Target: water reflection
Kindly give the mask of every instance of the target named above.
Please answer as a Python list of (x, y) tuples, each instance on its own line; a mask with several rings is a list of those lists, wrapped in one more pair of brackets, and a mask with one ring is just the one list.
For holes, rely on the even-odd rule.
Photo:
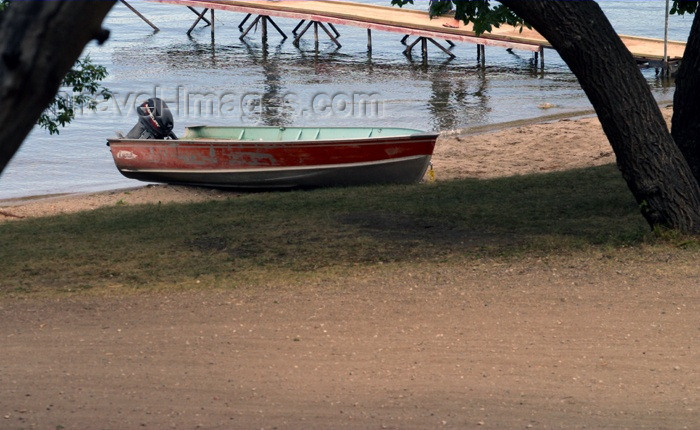
[(258, 104), (245, 107), (243, 109), (250, 109), (249, 112), (256, 112), (259, 116), (259, 124), (269, 126), (284, 126), (293, 124), (294, 107), (289, 105), (282, 83), (284, 82), (280, 66), (283, 63), (278, 59), (281, 54), (281, 44), (277, 46), (273, 55), (271, 56), (268, 44), (264, 40), (261, 46), (251, 45), (243, 40), (243, 45), (246, 49), (250, 63), (259, 67), (262, 74), (263, 80), (262, 93), (258, 101), (252, 102)]
[(466, 123), (480, 123), (483, 119), (484, 113), (489, 111), (488, 82), (485, 71), (480, 68), (465, 70), (461, 77), (454, 77), (450, 74), (445, 74), (444, 66), (425, 69), (416, 69), (419, 78), (430, 82), (430, 95), (428, 99), (428, 111), (430, 115), (430, 122), (435, 130), (447, 130), (457, 128)]
[[(235, 95), (257, 94), (257, 98), (246, 98), (238, 111), (242, 116), (224, 118), (219, 121), (231, 124), (239, 120), (249, 124), (279, 126), (302, 125), (359, 125), (351, 122), (360, 120), (380, 125), (389, 123), (434, 130), (444, 130), (489, 123), (494, 109), (500, 109), (512, 103), (508, 97), (517, 91), (521, 100), (541, 97), (541, 93), (565, 93), (579, 99), (578, 85), (570, 73), (548, 70), (544, 73), (537, 68), (533, 58), (512, 53), (505, 54), (516, 60), (507, 67), (482, 66), (471, 59), (471, 63), (455, 63), (436, 55), (425, 61), (413, 61), (404, 57), (404, 64), (393, 64), (377, 60), (371, 55), (349, 55), (339, 51), (300, 51), (283, 42), (269, 43), (243, 41), (233, 46), (203, 43), (190, 37), (186, 43), (175, 43), (148, 50), (149, 68), (142, 74), (161, 85), (187, 89), (193, 94)], [(300, 110), (300, 104), (306, 107), (320, 91), (331, 95), (341, 93), (351, 96), (356, 93), (376, 95), (386, 103), (386, 116), (379, 118), (344, 117), (339, 115), (305, 116)], [(146, 61), (144, 52), (131, 49), (117, 50), (114, 55), (123, 64), (141, 64)], [(663, 89), (666, 84), (659, 82), (654, 84)], [(172, 71), (167, 75), (162, 72), (163, 68)], [(191, 107), (187, 112), (199, 111)], [(414, 124), (406, 124), (407, 117)], [(289, 95), (296, 97), (290, 103)]]

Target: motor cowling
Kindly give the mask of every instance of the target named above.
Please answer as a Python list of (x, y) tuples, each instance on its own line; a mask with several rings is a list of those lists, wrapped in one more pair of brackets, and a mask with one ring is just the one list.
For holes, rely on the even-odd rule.
[(139, 121), (129, 132), (126, 137), (133, 139), (178, 139), (173, 132), (174, 123), (173, 116), (167, 105), (162, 99), (156, 98), (150, 98), (136, 108), (137, 113), (139, 116)]

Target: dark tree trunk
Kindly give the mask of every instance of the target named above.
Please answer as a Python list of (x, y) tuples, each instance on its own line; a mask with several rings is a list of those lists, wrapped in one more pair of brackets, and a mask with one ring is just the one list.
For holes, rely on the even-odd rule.
[(591, 0), (569, 1), (547, 0), (499, 0), (529, 23), (551, 43), (578, 79), (594, 108), (616, 155), (619, 169), (640, 206), (643, 215), (651, 226), (661, 225), (688, 233), (700, 233), (700, 188), (681, 152), (674, 142), (646, 81), (639, 70), (634, 59), (615, 32), (597, 3)]
[(75, 63), (87, 43), (93, 39), (105, 41), (109, 33), (101, 28), (101, 22), (116, 1), (94, 1), (80, 0), (48, 1), (32, 0), (12, 2), (9, 8), (0, 15), (0, 173), (4, 169), (38, 119), (57, 93), (62, 79)]
[(700, 183), (700, 11), (695, 16), (686, 47), (685, 53), (676, 78), (676, 90), (674, 96), (674, 112), (672, 122), (672, 134), (674, 139), (690, 166), (696, 180)]

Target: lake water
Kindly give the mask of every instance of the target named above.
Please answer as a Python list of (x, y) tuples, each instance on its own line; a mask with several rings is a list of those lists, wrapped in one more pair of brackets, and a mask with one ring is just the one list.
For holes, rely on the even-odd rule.
[[(181, 134), (186, 124), (332, 126), (390, 126), (442, 131), (575, 111), (591, 108), (579, 85), (555, 52), (547, 49), (544, 74), (531, 67), (532, 53), (524, 52), (507, 53), (504, 48), (486, 47), (486, 68), (477, 67), (475, 44), (458, 44), (453, 51), (458, 57), (451, 61), (437, 49), (431, 49), (428, 63), (424, 65), (417, 50), (412, 61), (402, 54), (401, 35), (373, 31), (373, 52), (368, 56), (365, 29), (340, 27), (342, 48), (338, 49), (321, 33), (320, 51), (315, 53), (312, 34), (297, 49), (288, 38), (284, 43), (271, 28), (267, 46), (261, 44), (259, 30), (241, 43), (237, 26), (244, 15), (220, 11), (216, 12), (216, 37), (213, 43), (208, 27), (199, 26), (189, 38), (185, 33), (195, 18), (186, 7), (148, 3), (132, 3), (162, 30), (154, 34), (149, 27), (124, 6), (117, 3), (104, 25), (113, 32), (105, 46), (89, 45), (85, 52), (97, 63), (107, 66), (110, 75), (104, 83), (116, 97), (99, 105), (98, 113), (85, 112), (54, 137), (41, 129), (35, 129), (0, 178), (0, 199), (57, 193), (94, 191), (136, 186), (142, 183), (124, 178), (117, 172), (105, 143), (118, 130), (126, 132), (137, 122), (133, 107), (150, 96), (165, 98), (175, 115), (175, 132)], [(663, 38), (664, 1), (601, 1), (602, 6), (618, 33)], [(654, 69), (643, 71), (658, 100), (671, 100), (674, 86), (655, 77)], [(672, 16), (670, 30), (671, 40), (686, 40), (693, 18)], [(277, 22), (289, 35), (296, 22), (278, 18)], [(545, 111), (538, 107), (545, 103), (556, 106)], [(389, 1), (367, 1), (388, 6)]]

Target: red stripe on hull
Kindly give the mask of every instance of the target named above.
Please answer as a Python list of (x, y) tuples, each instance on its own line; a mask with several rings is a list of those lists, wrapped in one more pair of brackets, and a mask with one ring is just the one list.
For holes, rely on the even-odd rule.
[(223, 143), (216, 141), (178, 141), (128, 140), (110, 141), (110, 146), (115, 162), (120, 169), (199, 169), (203, 170), (246, 169), (332, 165), (361, 163), (423, 155), (432, 155), (435, 143), (435, 138), (414, 139), (399, 141), (392, 139), (380, 139), (370, 142), (354, 142), (348, 143), (326, 142), (294, 143)]

